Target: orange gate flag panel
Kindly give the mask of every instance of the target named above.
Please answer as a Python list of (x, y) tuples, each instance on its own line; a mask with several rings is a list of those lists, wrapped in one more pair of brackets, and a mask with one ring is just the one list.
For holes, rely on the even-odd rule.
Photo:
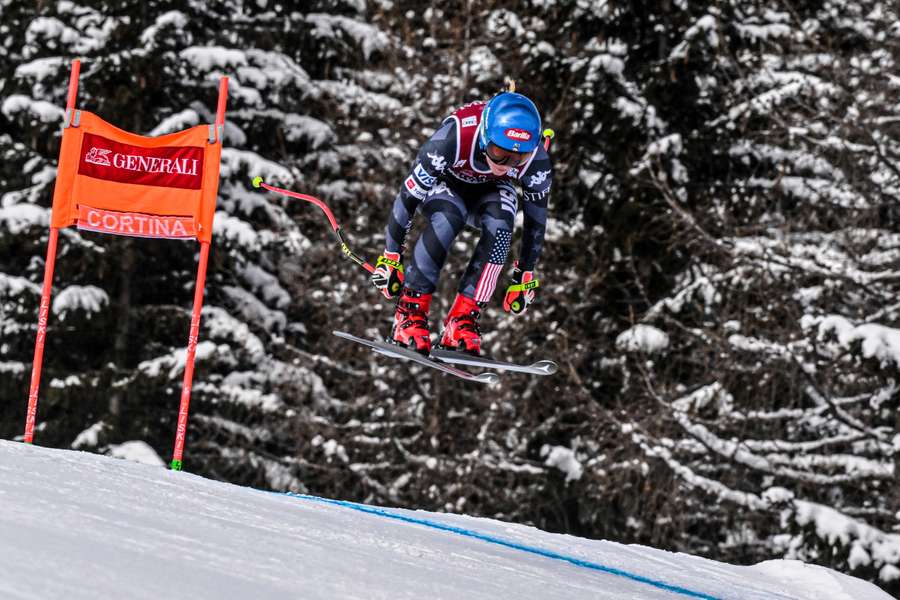
[(145, 137), (119, 129), (87, 111), (79, 111), (72, 125), (64, 129), (50, 226), (61, 228), (75, 224), (81, 229), (141, 237), (194, 238), (210, 243), (218, 189), (221, 148), (217, 130), (208, 125), (199, 125), (183, 131), (156, 137)]

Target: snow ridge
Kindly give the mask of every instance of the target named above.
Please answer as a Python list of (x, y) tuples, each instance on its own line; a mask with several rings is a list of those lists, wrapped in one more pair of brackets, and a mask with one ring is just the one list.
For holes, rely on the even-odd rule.
[(707, 600), (722, 600), (722, 598), (635, 574), (627, 571), (528, 545), (510, 541), (464, 528), (442, 524), (434, 521), (405, 516), (377, 507), (308, 495), (287, 492), (285, 495), (295, 498), (344, 507), (361, 512), (419, 525), (476, 539), (552, 559), (564, 561), (577, 566), (619, 576), (664, 590), (685, 596)]

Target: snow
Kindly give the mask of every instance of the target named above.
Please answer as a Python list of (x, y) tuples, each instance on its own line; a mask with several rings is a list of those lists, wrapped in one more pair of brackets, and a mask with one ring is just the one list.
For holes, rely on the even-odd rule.
[(686, 59), (691, 41), (705, 33), (705, 38), (708, 45), (712, 48), (717, 48), (719, 45), (719, 38), (716, 32), (719, 25), (715, 17), (711, 14), (707, 14), (697, 20), (698, 21), (684, 32), (684, 40), (675, 47), (669, 56), (669, 60)]
[(793, 517), (801, 526), (812, 525), (819, 537), (833, 544), (840, 540), (846, 543), (853, 541), (854, 551), (853, 559), (863, 564), (873, 564), (877, 568), (895, 565), (900, 559), (900, 534), (887, 534), (858, 520), (850, 518), (827, 506), (811, 502), (794, 500), (795, 512)]
[(95, 423), (77, 435), (71, 446), (72, 448), (76, 449), (88, 447), (96, 447), (99, 442), (99, 436), (107, 426), (105, 422), (100, 421)]
[(270, 309), (253, 293), (240, 287), (234, 286), (222, 286), (221, 290), (233, 306), (236, 313), (248, 323), (261, 328), (269, 332), (280, 332), (284, 330), (287, 324), (287, 317), (283, 312)]
[(472, 75), (475, 84), (487, 84), (487, 82), (494, 81), (502, 77), (504, 70), (502, 61), (496, 57), (488, 46), (483, 45), (472, 48), (466, 68)]
[(211, 338), (234, 341), (243, 347), (254, 361), (260, 362), (265, 356), (265, 348), (261, 340), (251, 332), (247, 324), (236, 319), (226, 311), (218, 307), (208, 305), (203, 307), (202, 312), (201, 325)]
[(847, 598), (866, 598), (867, 591), (862, 588), (857, 584), (857, 580), (848, 580), (825, 568), (793, 560), (770, 560), (755, 565), (752, 569), (765, 576), (782, 581), (787, 585), (802, 586), (810, 597), (814, 597), (820, 600), (843, 600)]
[(578, 460), (573, 450), (565, 447), (544, 445), (541, 449), (540, 453), (542, 457), (546, 457), (544, 463), (545, 465), (556, 468), (566, 475), (565, 481), (568, 482), (580, 479), (583, 473), (583, 467)]
[(219, 210), (214, 214), (214, 230), (220, 239), (224, 238), (249, 251), (258, 251), (261, 249), (260, 234), (253, 228), (251, 224), (237, 217), (232, 216), (223, 211)]
[(183, 13), (177, 10), (173, 10), (160, 15), (152, 26), (148, 27), (140, 36), (141, 43), (145, 46), (151, 46), (161, 31), (169, 27), (175, 28), (177, 30), (182, 30), (188, 25), (189, 21), (188, 17)]
[(0, 110), (8, 119), (13, 119), (20, 113), (27, 113), (43, 123), (62, 122), (64, 117), (65, 111), (61, 108), (50, 102), (41, 100), (34, 100), (27, 96), (19, 94), (13, 94), (6, 98), (0, 106)]
[(30, 48), (46, 45), (52, 47), (58, 48), (56, 42), (67, 48), (71, 49), (74, 54), (87, 54), (100, 49), (105, 45), (110, 34), (114, 27), (114, 20), (106, 20), (103, 27), (99, 28), (83, 21), (78, 25), (88, 25), (84, 35), (77, 29), (71, 27), (55, 17), (38, 17), (30, 22), (25, 32), (27, 56), (31, 54)]
[(789, 25), (782, 24), (770, 24), (764, 25), (742, 24), (736, 24), (736, 29), (740, 36), (754, 41), (759, 40), (766, 40), (772, 38), (776, 38), (789, 37), (792, 31)]
[(287, 186), (293, 183), (294, 179), (289, 170), (274, 162), (263, 158), (254, 152), (225, 147), (222, 151), (220, 172), (223, 179), (231, 177), (242, 169), (246, 169), (249, 180), (256, 176), (261, 176), (265, 182), (276, 185)]
[(109, 297), (105, 291), (95, 286), (89, 286), (71, 285), (56, 294), (52, 302), (52, 311), (62, 322), (70, 312), (83, 311), (89, 319), (93, 313), (99, 313), (105, 306), (109, 305)]
[(305, 20), (314, 27), (310, 32), (313, 37), (328, 38), (335, 37), (338, 31), (342, 31), (355, 41), (362, 49), (364, 57), (368, 62), (373, 52), (385, 49), (390, 43), (389, 37), (378, 27), (347, 17), (320, 13), (307, 14)]
[(312, 439), (310, 443), (313, 447), (317, 447), (321, 446), (328, 462), (332, 463), (333, 457), (337, 457), (342, 463), (349, 463), (350, 461), (345, 448), (334, 439), (325, 440), (321, 435), (317, 435)]
[(47, 57), (34, 60), (20, 65), (16, 67), (15, 74), (15, 78), (32, 78), (41, 81), (49, 78), (58, 77), (61, 70), (65, 69), (67, 65), (66, 59), (62, 57)]
[(4, 273), (0, 273), (0, 298), (7, 298), (17, 296), (27, 291), (34, 295), (41, 296), (41, 287), (22, 277), (9, 275)]
[(349, 82), (326, 81), (317, 81), (317, 87), (335, 98), (340, 98), (345, 104), (346, 108), (354, 111), (359, 110), (358, 115), (394, 113), (399, 120), (404, 111), (409, 109), (397, 99), (387, 94), (368, 91), (365, 87)]
[[(176, 349), (165, 355), (144, 361), (138, 364), (137, 370), (150, 377), (159, 377), (168, 368), (168, 379), (175, 380), (183, 373), (185, 367), (187, 351), (186, 349)], [(213, 342), (206, 340), (198, 343), (196, 347), (195, 364), (199, 364), (212, 357), (221, 358), (218, 354), (226, 354), (228, 346), (218, 346)]]
[(896, 365), (900, 365), (900, 330), (872, 323), (863, 324), (857, 326), (844, 317), (837, 315), (831, 315), (824, 317), (815, 317), (806, 314), (801, 320), (801, 326), (805, 329), (817, 328), (817, 336), (819, 340), (824, 340), (831, 334), (837, 337), (839, 344), (845, 348), (849, 348), (854, 342), (861, 342), (861, 349), (864, 357), (878, 359), (882, 365), (892, 362)]
[(724, 388), (720, 383), (716, 382), (702, 387), (683, 397), (676, 400), (671, 403), (672, 407), (677, 410), (683, 412), (698, 412), (715, 402), (718, 411), (723, 413), (727, 412), (731, 409), (733, 398)]
[(163, 460), (146, 442), (135, 440), (116, 445), (108, 446), (107, 453), (110, 457), (122, 459), (153, 466), (166, 466)]
[[(125, 597), (136, 600), (170, 597), (196, 600), (225, 598), (384, 599), (442, 598), (448, 600), (510, 598), (570, 599), (575, 598), (660, 600), (678, 598), (765, 600), (882, 600), (890, 597), (871, 584), (827, 569), (793, 561), (775, 560), (748, 567), (728, 565), (679, 553), (543, 532), (531, 527), (466, 516), (353, 504), (304, 495), (268, 493), (160, 468), (152, 450), (135, 440), (110, 450), (130, 462), (97, 455), (0, 441), (0, 495), (5, 509), (0, 513), (0, 564), (4, 565), (0, 596), (14, 600), (64, 597), (70, 600)], [(129, 461), (148, 460), (156, 466)]]
[(230, 71), (236, 68), (247, 64), (247, 56), (243, 51), (217, 46), (202, 47), (194, 46), (180, 51), (180, 56), (200, 71), (205, 72), (215, 70)]
[(38, 226), (42, 227), (46, 227), (50, 225), (50, 210), (33, 204), (22, 203), (0, 208), (0, 225), (4, 226), (13, 235), (18, 235), (30, 227)]
[[(230, 385), (234, 382), (245, 378), (239, 373), (230, 373), (222, 384), (217, 385), (202, 383), (196, 383), (192, 389), (196, 392), (208, 392), (211, 396), (215, 396), (218, 401), (244, 406), (250, 408), (257, 408), (266, 412), (276, 412), (283, 409), (284, 405), (277, 395), (270, 393), (265, 393), (256, 387), (247, 387), (239, 385)], [(268, 436), (268, 431), (263, 433)]]
[(0, 373), (9, 373), (17, 375), (25, 374), (26, 368), (30, 373), (31, 366), (20, 362), (8, 361), (0, 361)]
[(318, 119), (304, 115), (289, 114), (284, 116), (283, 122), (285, 139), (290, 142), (302, 140), (308, 140), (313, 149), (318, 148), (335, 137), (333, 130), (328, 124)]
[(190, 128), (200, 123), (200, 116), (194, 109), (186, 109), (176, 113), (164, 119), (153, 129), (147, 135), (153, 137), (175, 132)]
[(650, 325), (638, 324), (622, 333), (616, 339), (615, 346), (620, 350), (628, 352), (639, 352), (652, 353), (664, 350), (669, 346), (669, 338), (667, 334), (659, 329)]
[(283, 309), (287, 308), (291, 300), (290, 295), (280, 284), (277, 277), (265, 271), (257, 265), (250, 264), (239, 267), (238, 272), (241, 277), (261, 299), (268, 303), (272, 304), (279, 309)]

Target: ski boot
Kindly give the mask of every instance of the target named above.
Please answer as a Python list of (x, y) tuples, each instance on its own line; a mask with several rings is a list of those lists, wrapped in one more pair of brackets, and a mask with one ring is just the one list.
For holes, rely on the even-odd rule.
[(448, 350), (458, 351), (474, 355), (480, 355), (481, 334), (477, 322), (482, 308), (472, 299), (466, 297), (461, 294), (458, 294), (449, 313), (443, 323), (443, 331), (440, 346)]
[(432, 295), (416, 292), (404, 287), (398, 300), (391, 335), (388, 341), (415, 351), (426, 356), (430, 355), (431, 347), (430, 332), (428, 328), (428, 316)]

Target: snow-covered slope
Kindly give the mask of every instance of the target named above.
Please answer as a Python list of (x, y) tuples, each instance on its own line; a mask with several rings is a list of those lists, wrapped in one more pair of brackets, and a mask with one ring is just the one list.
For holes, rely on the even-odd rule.
[(0, 598), (9, 599), (227, 599), (447, 598), (460, 600), (510, 598), (670, 599), (680, 598), (875, 600), (889, 597), (870, 584), (826, 569), (789, 561), (772, 561), (751, 567), (737, 567), (681, 554), (543, 532), (529, 527), (463, 516), (379, 508), (309, 497), (262, 492), (151, 466), (86, 453), (54, 450), (0, 440)]

